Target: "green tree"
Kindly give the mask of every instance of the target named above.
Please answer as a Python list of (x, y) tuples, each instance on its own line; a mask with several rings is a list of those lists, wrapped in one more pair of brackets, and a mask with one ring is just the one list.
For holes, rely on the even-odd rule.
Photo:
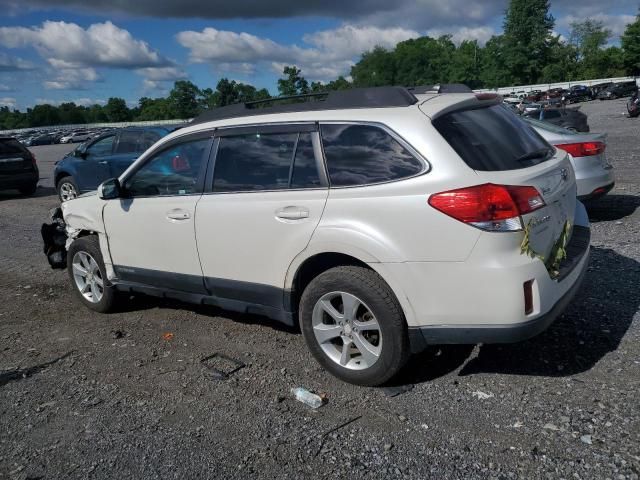
[(577, 50), (574, 45), (562, 41), (560, 36), (555, 36), (550, 43), (548, 55), (548, 60), (543, 68), (540, 80), (543, 83), (551, 83), (574, 80), (580, 80), (578, 71), (579, 67)]
[(394, 54), (377, 45), (373, 50), (364, 53), (361, 58), (351, 69), (351, 74), (354, 86), (359, 87), (369, 87), (391, 85), (395, 85), (395, 63)]
[(285, 66), (283, 70), (283, 74), (285, 78), (278, 79), (277, 83), (280, 96), (289, 96), (309, 93), (309, 86), (307, 80), (301, 76), (301, 71), (295, 66)]
[(514, 84), (507, 65), (505, 38), (503, 34), (499, 36), (493, 36), (486, 44), (481, 53), (480, 80), (482, 85), (491, 88), (495, 88)]
[(640, 8), (635, 21), (627, 25), (624, 33), (621, 38), (621, 44), (624, 54), (624, 64), (629, 75), (640, 75)]
[(130, 112), (128, 108), (124, 99), (112, 97), (108, 99), (107, 103), (104, 108), (104, 112), (109, 122), (124, 122), (130, 120)]
[(340, 76), (335, 80), (333, 80), (325, 84), (321, 82), (311, 82), (311, 92), (323, 92), (343, 90), (347, 89), (352, 88), (352, 84), (342, 76)]
[(504, 23), (504, 31), (505, 65), (513, 82), (517, 84), (533, 84), (539, 81), (543, 69), (547, 61), (555, 21), (549, 12), (549, 0), (511, 0), (506, 13)]
[(168, 99), (169, 106), (175, 118), (184, 119), (195, 117), (199, 111), (199, 104), (198, 99), (201, 94), (200, 89), (190, 81), (186, 80), (179, 80), (174, 83), (174, 88), (170, 91)]
[(476, 41), (472, 41), (464, 40), (455, 51), (450, 61), (448, 81), (452, 83), (462, 83), (472, 88), (479, 88), (482, 84), (480, 77), (481, 48)]

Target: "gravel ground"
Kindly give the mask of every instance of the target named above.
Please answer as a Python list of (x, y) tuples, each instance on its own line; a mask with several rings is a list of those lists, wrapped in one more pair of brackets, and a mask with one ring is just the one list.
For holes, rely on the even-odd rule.
[[(562, 317), (540, 337), (512, 346), (434, 347), (412, 359), (394, 386), (403, 393), (393, 397), (385, 390), (356, 387), (338, 381), (319, 368), (305, 348), (301, 335), (260, 318), (154, 299), (136, 298), (125, 312), (104, 316), (87, 311), (73, 296), (65, 272), (50, 270), (40, 248), (39, 226), (56, 202), (50, 177), (52, 164), (70, 146), (34, 147), (42, 172), (41, 188), (33, 199), (0, 193), (0, 478), (268, 478), (533, 478), (638, 479), (640, 472), (640, 394), (639, 293), (640, 120), (624, 118), (624, 100), (583, 104), (593, 130), (609, 132), (609, 157), (617, 172), (617, 185), (610, 195), (589, 208), (594, 232), (589, 275), (580, 294)], [(216, 379), (200, 360), (216, 352), (242, 361), (245, 366), (225, 380)], [(290, 398), (291, 387), (303, 386), (328, 395), (328, 403), (316, 412)], [(232, 363), (221, 359), (212, 361), (217, 368), (232, 369)]]

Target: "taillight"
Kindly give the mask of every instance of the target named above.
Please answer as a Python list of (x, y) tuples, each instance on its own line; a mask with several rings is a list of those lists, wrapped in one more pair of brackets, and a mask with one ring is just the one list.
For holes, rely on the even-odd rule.
[(490, 184), (484, 184), (476, 186), (448, 191), (432, 195), (429, 199), (429, 204), (434, 208), (460, 221), (488, 231), (517, 231), (523, 228), (520, 216), (529, 213), (546, 205), (535, 186), (510, 186)]
[(606, 145), (602, 142), (581, 142), (577, 143), (556, 145), (556, 147), (565, 151), (570, 154), (574, 157), (582, 157), (598, 155), (605, 151)]

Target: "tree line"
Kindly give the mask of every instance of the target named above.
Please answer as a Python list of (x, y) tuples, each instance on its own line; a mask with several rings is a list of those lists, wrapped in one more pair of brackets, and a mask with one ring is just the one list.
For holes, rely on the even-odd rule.
[[(640, 74), (640, 9), (635, 21), (627, 26), (618, 47), (608, 44), (613, 34), (599, 21), (590, 19), (572, 23), (569, 38), (565, 39), (553, 33), (555, 21), (549, 10), (548, 0), (511, 0), (505, 15), (502, 34), (494, 36), (483, 46), (476, 41), (465, 40), (456, 46), (449, 34), (436, 38), (426, 36), (401, 42), (392, 49), (377, 47), (365, 53), (351, 69), (349, 80), (342, 76), (327, 83), (307, 81), (296, 66), (286, 66), (277, 84), (278, 95), (285, 96), (360, 87), (395, 85), (425, 85), (443, 83), (463, 83), (473, 88), (494, 88), (504, 86), (562, 82), (593, 78), (605, 78)], [(0, 107), (0, 130), (53, 125), (193, 118), (201, 111), (235, 103), (270, 99), (270, 91), (222, 77), (214, 88), (200, 88), (188, 80), (176, 81), (168, 96), (163, 98), (141, 98), (135, 108), (129, 108), (123, 98), (110, 98), (105, 105), (80, 106), (70, 102), (56, 106), (47, 104), (37, 105), (23, 112)]]

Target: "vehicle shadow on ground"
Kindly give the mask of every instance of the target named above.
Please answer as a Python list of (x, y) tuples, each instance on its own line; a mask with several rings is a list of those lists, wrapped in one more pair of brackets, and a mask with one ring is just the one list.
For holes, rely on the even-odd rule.
[(553, 377), (570, 376), (590, 370), (608, 353), (616, 350), (631, 324), (640, 304), (640, 263), (618, 254), (612, 250), (592, 247), (589, 270), (581, 290), (564, 314), (549, 329), (533, 339), (515, 344), (503, 345), (484, 345), (480, 347), (478, 355), (468, 360), (469, 356), (473, 350), (473, 346), (450, 346), (432, 347), (424, 353), (413, 357), (393, 384), (419, 383), (429, 381), (452, 372), (462, 366), (459, 376), (481, 373), (493, 373)]
[(592, 202), (585, 202), (589, 218), (592, 223), (604, 221), (613, 221), (621, 219), (633, 214), (640, 205), (640, 196), (620, 194), (610, 194)]
[(0, 192), (0, 201), (14, 200), (19, 199), (23, 199), (25, 200), (35, 198), (45, 197), (53, 195), (58, 195), (55, 189), (51, 187), (43, 187), (39, 186), (36, 191), (34, 195), (23, 195), (17, 190), (8, 190)]

